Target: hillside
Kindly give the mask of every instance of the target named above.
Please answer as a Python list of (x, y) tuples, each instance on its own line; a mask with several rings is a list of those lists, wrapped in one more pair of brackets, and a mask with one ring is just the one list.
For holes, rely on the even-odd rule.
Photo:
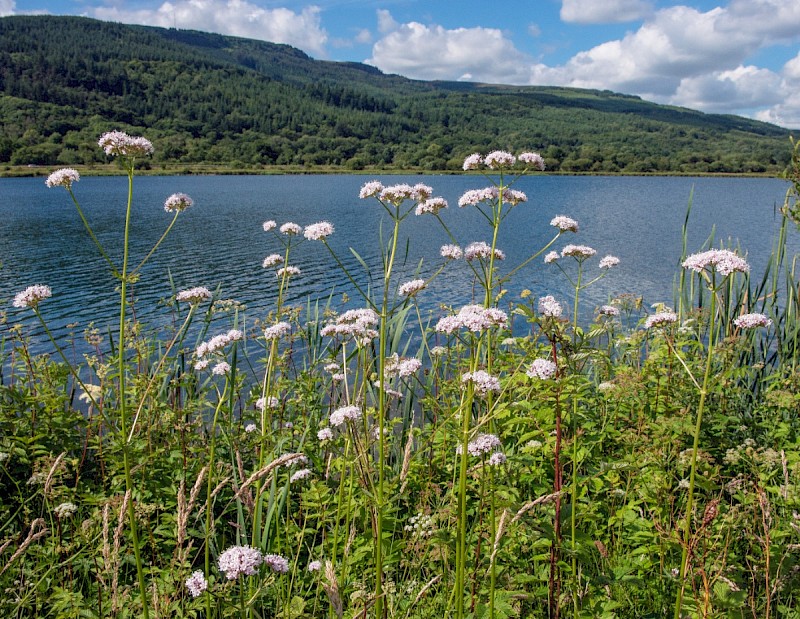
[(548, 87), (521, 87), (417, 81), (385, 74), (365, 64), (318, 61), (289, 46), (206, 33), (117, 24), (76, 17), (14, 16), (0, 19), (0, 169), (13, 165), (91, 165), (105, 161), (95, 145), (98, 134), (114, 128), (148, 136), (157, 147), (152, 166), (218, 164), (256, 171), (276, 166), (446, 170), (459, 168), (464, 156), (478, 149), (536, 149), (544, 155), (550, 169), (567, 172), (682, 173), (777, 173), (784, 169), (789, 157), (788, 130), (735, 116), (705, 114), (687, 109), (653, 104), (634, 97), (610, 92)]

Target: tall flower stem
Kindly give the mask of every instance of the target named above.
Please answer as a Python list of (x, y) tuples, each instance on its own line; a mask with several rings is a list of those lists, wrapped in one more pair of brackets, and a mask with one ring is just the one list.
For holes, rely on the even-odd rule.
[[(209, 461), (208, 468), (206, 506), (204, 557), (205, 575), (210, 574), (210, 556), (212, 516), (212, 503), (214, 462), (216, 443), (216, 429), (220, 410), (225, 399), (225, 393), (221, 394), (218, 393), (218, 400), (215, 410), (210, 430)], [(206, 591), (205, 600), (207, 619), (211, 619), (211, 596), (210, 592)], [(225, 389), (227, 389), (227, 378), (226, 383)]]
[(676, 598), (674, 613), (674, 619), (680, 619), (689, 557), (689, 548), (691, 532), (693, 503), (697, 464), (697, 456), (704, 409), (709, 387), (714, 349), (714, 340), (716, 317), (716, 303), (717, 291), (712, 276), (708, 345), (705, 369), (702, 385), (700, 389), (700, 396), (695, 424), (692, 452), (688, 494), (686, 508), (683, 538), (683, 543), (678, 592)]

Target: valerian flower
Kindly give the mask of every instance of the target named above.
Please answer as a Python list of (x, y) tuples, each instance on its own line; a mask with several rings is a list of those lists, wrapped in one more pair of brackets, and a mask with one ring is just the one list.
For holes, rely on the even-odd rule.
[(40, 302), (52, 296), (52, 292), (50, 287), (45, 285), (34, 285), (28, 287), (23, 291), (15, 295), (13, 302), (13, 306), (17, 308), (30, 308), (35, 309)]
[(324, 221), (306, 226), (304, 230), (304, 237), (309, 240), (323, 240), (334, 233), (334, 226), (329, 222)]
[(557, 365), (551, 360), (542, 358), (538, 358), (532, 362), (526, 373), (530, 378), (534, 378), (542, 380), (547, 380), (555, 376), (557, 369)]
[(192, 573), (192, 574), (185, 582), (186, 586), (193, 598), (198, 597), (202, 592), (207, 590), (208, 584), (202, 571), (199, 570)]
[(45, 183), (49, 188), (61, 186), (69, 190), (74, 182), (80, 181), (80, 175), (75, 169), (69, 168), (62, 168), (51, 173), (46, 180)]
[(220, 570), (224, 573), (228, 580), (235, 580), (241, 575), (254, 575), (264, 560), (262, 553), (259, 550), (249, 546), (234, 546), (221, 553), (218, 559), (218, 565)]
[(735, 326), (741, 329), (751, 329), (761, 327), (769, 327), (773, 321), (763, 314), (759, 313), (749, 313), (747, 314), (743, 314), (733, 320)]
[(181, 212), (193, 205), (193, 200), (186, 193), (176, 193), (169, 196), (164, 203), (164, 209), (168, 212)]
[(578, 232), (578, 222), (570, 217), (562, 215), (558, 215), (550, 221), (550, 225), (557, 228), (562, 232), (570, 231), (571, 232)]
[(98, 145), (104, 150), (107, 155), (114, 156), (118, 156), (137, 157), (152, 154), (154, 149), (152, 143), (144, 137), (138, 137), (130, 136), (124, 132), (116, 131), (112, 131), (103, 134), (98, 141)]
[(750, 268), (747, 262), (730, 250), (720, 249), (713, 249), (706, 251), (691, 255), (684, 260), (682, 267), (699, 273), (707, 269), (716, 271), (722, 275), (726, 276), (734, 272), (748, 273)]

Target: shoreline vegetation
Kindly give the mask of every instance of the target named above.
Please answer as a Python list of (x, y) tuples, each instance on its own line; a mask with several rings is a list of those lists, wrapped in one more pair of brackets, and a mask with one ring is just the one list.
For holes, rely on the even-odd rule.
[[(81, 175), (74, 167), (51, 171), (42, 190), (63, 192), (108, 271), (107, 284), (119, 294), (119, 320), (106, 329), (81, 324), (90, 352), (75, 360), (70, 341), (57, 341), (48, 329), (48, 303), (59, 291), (34, 281), (3, 308), (0, 395), (0, 611), (3, 617), (255, 619), (431, 619), (714, 617), (769, 619), (800, 616), (800, 294), (798, 256), (787, 255), (786, 236), (800, 221), (800, 144), (792, 144), (780, 230), (764, 273), (752, 272), (744, 252), (734, 247), (688, 247), (685, 224), (673, 298), (646, 308), (634, 293), (610, 299), (584, 325), (578, 322), (586, 288), (618, 272), (619, 258), (580, 243), (580, 223), (563, 213), (551, 219), (551, 238), (519, 264), (509, 264), (497, 238), (509, 211), (526, 207), (527, 196), (514, 185), (521, 176), (546, 170), (538, 152), (470, 154), (462, 164), (476, 184), (451, 205), (426, 184), (365, 182), (355, 199), (384, 213), (381, 229), (373, 231), (382, 256), (379, 268), (341, 258), (327, 241), (336, 231), (336, 214), (318, 222), (239, 222), (263, 228), (267, 254), (261, 265), (263, 284), (278, 292), (273, 308), (247, 320), (236, 300), (219, 298), (203, 285), (174, 292), (164, 308), (174, 319), (157, 334), (137, 319), (135, 288), (144, 266), (183, 217), (192, 217), (193, 198), (177, 192), (164, 201), (164, 233), (147, 252), (133, 251), (137, 166), (155, 153), (150, 140), (115, 131), (102, 134), (98, 143), (108, 161), (119, 161), (128, 179), (122, 247), (108, 249), (81, 207)], [(304, 257), (322, 255), (348, 278), (355, 291), (349, 300), (287, 304), (286, 293), (303, 272)], [(450, 236), (429, 273), (405, 262), (401, 227), (415, 216), (425, 218)], [(465, 307), (440, 306), (425, 316), (416, 299), (437, 293), (437, 277), (455, 266), (471, 270), (476, 297)], [(521, 267), (542, 260), (551, 278), (566, 278), (570, 294), (509, 297), (505, 288)], [(469, 238), (455, 238), (439, 213), (446, 208), (475, 209), (483, 216)], [(51, 353), (31, 354), (33, 328), (51, 343)]]

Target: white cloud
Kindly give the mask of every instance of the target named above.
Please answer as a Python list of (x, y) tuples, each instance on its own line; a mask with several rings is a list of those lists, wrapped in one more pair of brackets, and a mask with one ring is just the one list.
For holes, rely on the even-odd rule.
[(0, 0), (0, 17), (8, 16), (15, 14), (15, 0)]
[(800, 130), (800, 53), (787, 62), (782, 69), (784, 99), (779, 103), (767, 109), (756, 113), (755, 118), (783, 126)]
[(780, 76), (772, 71), (751, 66), (740, 66), (732, 70), (719, 72), (683, 79), (670, 102), (674, 104), (701, 110), (712, 110), (718, 112), (732, 112), (744, 108), (756, 108), (780, 104), (786, 94)]
[(245, 0), (178, 0), (174, 2), (165, 2), (155, 10), (127, 10), (115, 7), (94, 8), (92, 15), (98, 19), (155, 26), (202, 30), (292, 45), (314, 55), (322, 57), (326, 56), (325, 47), (328, 37), (320, 22), (320, 9), (315, 6), (306, 7), (300, 13), (284, 8), (264, 9)]
[(499, 29), (477, 27), (469, 28), (446, 29), (438, 25), (427, 26), (417, 22), (398, 24), (387, 11), (378, 11), (379, 29), (384, 36), (373, 45), (372, 57), (365, 61), (389, 73), (397, 73), (417, 79), (444, 80), (469, 79), (476, 81), (502, 83), (527, 83), (529, 74), (528, 69), (531, 59), (516, 49)]
[(368, 44), (372, 42), (372, 33), (367, 29), (360, 29), (355, 38), (355, 42), (362, 44)]
[(606, 23), (619, 23), (633, 21), (643, 18), (652, 12), (652, 6), (650, 2), (643, 0), (563, 0), (560, 16), (564, 22), (601, 24)]

